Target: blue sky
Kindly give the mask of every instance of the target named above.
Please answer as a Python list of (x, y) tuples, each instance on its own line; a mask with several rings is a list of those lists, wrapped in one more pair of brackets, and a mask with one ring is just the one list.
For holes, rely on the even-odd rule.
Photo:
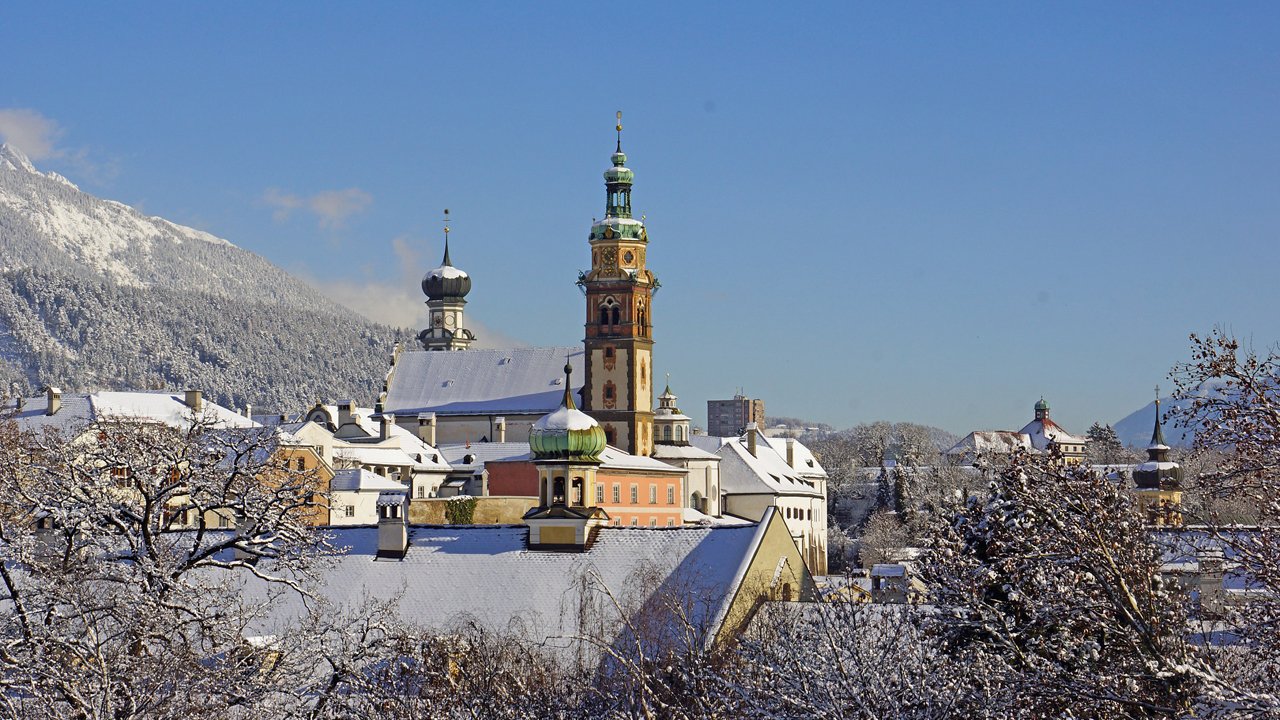
[(424, 323), (417, 278), (440, 258), (440, 211), (452, 209), (454, 261), (475, 278), (468, 311), (485, 337), (536, 345), (580, 342), (584, 312), (574, 278), (589, 262), (586, 231), (602, 210), (614, 110), (624, 110), (624, 145), (636, 174), (635, 208), (648, 216), (651, 266), (664, 285), (655, 302), (655, 371), (669, 374), (686, 412), (704, 418), (706, 400), (744, 392), (765, 399), (770, 412), (846, 425), (878, 419), (917, 421), (953, 430), (1021, 427), (1042, 393), (1069, 430), (1117, 420), (1147, 402), (1172, 365), (1188, 357), (1187, 334), (1225, 325), (1264, 349), (1280, 339), (1277, 232), (1280, 227), (1280, 6), (1272, 4), (1078, 3), (889, 4), (493, 3), (181, 3), (74, 4), (9, 2), (0, 21), (0, 133), (89, 191), (225, 237), (308, 279), (379, 320)]

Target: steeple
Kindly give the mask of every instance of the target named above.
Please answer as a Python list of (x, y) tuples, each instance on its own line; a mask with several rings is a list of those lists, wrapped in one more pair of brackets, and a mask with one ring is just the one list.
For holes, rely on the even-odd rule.
[(586, 296), (585, 350), (587, 357), (582, 407), (603, 425), (609, 443), (637, 455), (651, 455), (653, 442), (652, 331), (651, 301), (659, 283), (646, 266), (648, 239), (644, 221), (632, 217), (631, 196), (634, 174), (625, 164), (627, 159), (621, 148), (621, 111), (614, 126), (618, 136), (610, 167), (603, 172), (607, 194), (605, 218), (593, 222), (589, 235), (591, 270), (580, 274), (578, 283)]
[(1154, 426), (1151, 441), (1147, 448), (1148, 460), (1134, 468), (1133, 477), (1137, 489), (1138, 505), (1145, 514), (1148, 522), (1157, 526), (1178, 525), (1182, 523), (1180, 510), (1182, 477), (1182, 470), (1179, 464), (1169, 460), (1170, 447), (1166, 444), (1161, 423), (1159, 389), (1157, 385), (1156, 392)]
[(468, 274), (452, 265), (449, 245), (450, 223), (449, 210), (444, 209), (444, 253), (441, 265), (427, 272), (421, 283), (422, 290), (428, 299), (426, 303), (429, 308), (429, 327), (421, 332), (418, 337), (425, 350), (464, 350), (475, 340), (474, 335), (463, 324), (463, 307), (466, 303), (465, 298), (471, 288), (471, 280)]

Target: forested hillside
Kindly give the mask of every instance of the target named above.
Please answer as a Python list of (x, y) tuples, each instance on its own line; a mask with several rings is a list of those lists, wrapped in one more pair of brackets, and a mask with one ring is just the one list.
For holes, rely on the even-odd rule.
[(16, 382), (29, 393), (48, 383), (66, 390), (200, 388), (221, 404), (241, 409), (247, 402), (264, 411), (290, 411), (319, 398), (351, 397), (368, 403), (376, 395), (393, 344), (409, 334), (369, 322), (257, 255), (211, 235), (137, 212), (128, 206), (89, 195), (54, 173), (40, 173), (16, 148), (0, 147), (0, 368), (1, 392)]

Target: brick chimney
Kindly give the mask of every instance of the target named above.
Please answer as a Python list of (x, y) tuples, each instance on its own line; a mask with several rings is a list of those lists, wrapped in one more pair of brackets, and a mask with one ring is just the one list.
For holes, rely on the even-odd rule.
[(46, 387), (47, 399), (46, 415), (51, 416), (55, 415), (61, 407), (61, 389), (51, 385)]
[(194, 411), (199, 412), (203, 409), (202, 398), (202, 392), (197, 389), (189, 389), (185, 391), (185, 397), (184, 402)]

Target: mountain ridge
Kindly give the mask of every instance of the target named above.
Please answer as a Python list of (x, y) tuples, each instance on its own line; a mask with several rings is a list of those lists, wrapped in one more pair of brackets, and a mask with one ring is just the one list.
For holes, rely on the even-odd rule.
[(321, 397), (372, 398), (379, 388), (387, 356), (396, 342), (410, 339), (410, 332), (370, 322), (262, 257), (211, 234), (139, 212), (128, 205), (87, 194), (57, 173), (41, 173), (19, 149), (4, 144), (0, 149), (0, 271), (5, 280), (0, 293), (0, 392), (15, 383), (33, 388), (50, 383), (69, 390), (200, 387), (221, 405), (279, 410), (297, 410)]

